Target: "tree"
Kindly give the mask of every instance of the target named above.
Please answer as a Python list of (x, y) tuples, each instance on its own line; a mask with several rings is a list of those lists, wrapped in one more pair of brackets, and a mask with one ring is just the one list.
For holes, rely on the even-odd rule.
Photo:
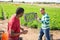
[(13, 0), (10, 1), (13, 2)]

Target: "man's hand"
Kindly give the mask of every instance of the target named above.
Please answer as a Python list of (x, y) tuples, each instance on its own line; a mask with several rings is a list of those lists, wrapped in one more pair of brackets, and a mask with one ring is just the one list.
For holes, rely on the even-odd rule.
[(29, 31), (25, 30), (24, 29), (23, 34), (27, 34), (27, 32)]
[(42, 19), (41, 18), (37, 18), (38, 21)]
[(20, 27), (20, 30), (21, 28), (22, 32), (19, 33), (21, 34), (27, 34), (28, 31), (23, 29), (23, 28)]

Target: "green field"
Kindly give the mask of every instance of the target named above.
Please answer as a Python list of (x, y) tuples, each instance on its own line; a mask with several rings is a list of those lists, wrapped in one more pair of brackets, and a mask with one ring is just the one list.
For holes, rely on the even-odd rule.
[[(2, 6), (6, 17), (10, 18), (12, 15), (13, 14), (15, 13), (17, 7), (23, 7), (25, 9), (25, 13), (36, 12), (39, 18), (40, 16), (40, 19), (42, 15), (40, 13), (40, 8), (44, 7), (45, 8), (47, 13), (49, 14), (50, 18), (50, 25), (51, 29), (60, 29), (60, 8), (51, 7), (41, 6), (34, 5), (26, 4), (20, 4), (16, 5), (18, 4), (6, 3), (0, 3), (0, 19), (2, 17), (1, 10), (1, 6)], [(32, 27), (36, 28), (36, 27), (40, 28), (41, 24), (40, 22), (39, 24), (39, 22), (35, 20), (32, 22), (28, 22), (28, 23), (24, 21), (24, 17), (20, 17), (22, 18), (19, 20), (21, 20), (21, 24), (26, 26), (27, 24), (28, 27)]]

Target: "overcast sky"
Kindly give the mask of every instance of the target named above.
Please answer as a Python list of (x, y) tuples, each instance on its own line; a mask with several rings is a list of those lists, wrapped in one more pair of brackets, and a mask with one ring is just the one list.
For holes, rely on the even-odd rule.
[[(38, 1), (43, 2), (60, 2), (60, 0), (12, 0), (15, 1), (19, 1), (17, 2), (21, 1), (30, 2), (35, 2), (37, 1), (40, 2)], [(0, 0), (1, 1), (12, 1), (10, 0)]]

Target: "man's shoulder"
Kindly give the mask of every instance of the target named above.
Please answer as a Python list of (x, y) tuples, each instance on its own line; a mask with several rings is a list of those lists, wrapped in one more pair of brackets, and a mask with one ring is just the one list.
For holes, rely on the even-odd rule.
[(45, 16), (48, 16), (48, 13), (45, 13)]
[(49, 18), (49, 16), (46, 12), (45, 17), (48, 18)]
[(15, 15), (11, 16), (11, 18), (9, 20), (9, 22), (13, 23), (14, 21), (15, 23)]

